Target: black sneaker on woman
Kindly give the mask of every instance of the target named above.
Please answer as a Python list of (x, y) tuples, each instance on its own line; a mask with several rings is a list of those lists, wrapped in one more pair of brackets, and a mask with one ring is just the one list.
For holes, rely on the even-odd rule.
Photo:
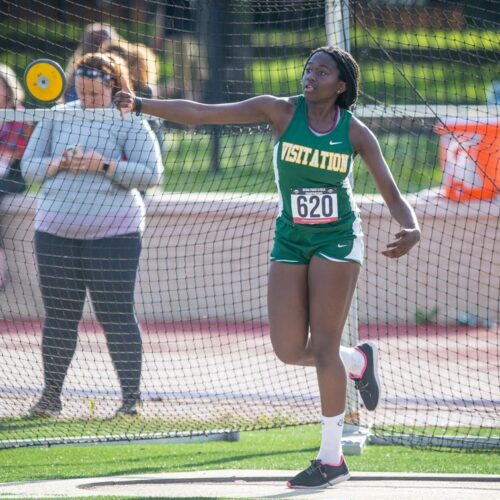
[(327, 488), (349, 479), (350, 475), (346, 464), (342, 457), (342, 463), (338, 466), (333, 466), (321, 463), (321, 460), (316, 459), (311, 461), (311, 465), (288, 482), (287, 485), (290, 488), (302, 489), (311, 488)]
[(128, 400), (124, 401), (121, 407), (115, 412), (115, 417), (137, 417), (138, 415), (137, 405), (139, 402), (139, 400), (135, 399), (133, 400)]
[(36, 404), (31, 407), (28, 413), (29, 417), (36, 418), (55, 418), (59, 416), (62, 410), (62, 403), (59, 395), (55, 395), (48, 392), (44, 391), (41, 397)]

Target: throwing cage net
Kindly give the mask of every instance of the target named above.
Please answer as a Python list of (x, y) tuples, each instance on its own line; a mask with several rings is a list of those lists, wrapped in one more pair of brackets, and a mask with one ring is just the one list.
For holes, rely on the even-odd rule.
[[(184, 127), (150, 118), (148, 139), (138, 139), (144, 117), (129, 116), (124, 121), (113, 108), (37, 101), (29, 93), (17, 103), (0, 109), (0, 204), (2, 287), (0, 294), (0, 447), (55, 443), (144, 439), (256, 429), (318, 422), (320, 411), (315, 369), (284, 365), (273, 354), (268, 333), (266, 298), (268, 263), (277, 208), (272, 162), (273, 136), (266, 126)], [(43, 84), (58, 87), (59, 72), (23, 79), (26, 66), (41, 58), (59, 63), (67, 75), (66, 102), (70, 103), (75, 54), (112, 51), (122, 57), (138, 95), (228, 103), (261, 94), (298, 95), (304, 62), (312, 49), (332, 43), (349, 49), (361, 67), (361, 96), (353, 113), (374, 130), (401, 191), (415, 209), (423, 230), (421, 244), (396, 262), (380, 254), (398, 230), (365, 168), (357, 158), (352, 179), (365, 233), (366, 259), (343, 340), (350, 345), (363, 338), (378, 342), (383, 396), (376, 412), (366, 412), (350, 385), (346, 422), (370, 428), (376, 441), (419, 445), (497, 448), (500, 444), (498, 408), (500, 401), (499, 307), (500, 303), (498, 124), (499, 81), (499, 2), (422, 2), (344, 1), (113, 1), (65, 3), (35, 0), (23, 2), (0, 1), (0, 62), (12, 69), (23, 88), (44, 98)], [(59, 283), (59, 309), (52, 313), (59, 345), (44, 345), (41, 332), (46, 318), (35, 251), (43, 243), (53, 279), (63, 279), (67, 263), (53, 248), (54, 241), (35, 241), (35, 228), (45, 228), (39, 216), (41, 198), (53, 224), (80, 224), (82, 211), (88, 216), (84, 223), (96, 230), (120, 195), (79, 179), (48, 183), (41, 173), (23, 181), (25, 147), (41, 123), (50, 131), (30, 144), (43, 159), (70, 145), (88, 151), (99, 140), (128, 145), (117, 161), (141, 164), (141, 151), (160, 156), (164, 169), (160, 184), (151, 190), (147, 181), (128, 182), (136, 200), (143, 200), (145, 225), (134, 300), (142, 344), (120, 331), (121, 319), (85, 302), (75, 348), (64, 331), (77, 287), (83, 295), (91, 280), (108, 281), (114, 294), (124, 293), (121, 280), (129, 257), (119, 258), (128, 241), (122, 241), (109, 255), (115, 267), (105, 274), (103, 260), (80, 254), (93, 278), (75, 269), (74, 283)], [(76, 349), (62, 386), (62, 410), (51, 418), (26, 418), (44, 387), (43, 349), (46, 369), (64, 371), (64, 359)], [(115, 416), (127, 381), (141, 375), (139, 416)], [(96, 22), (117, 30), (109, 36), (82, 42), (86, 28)]]

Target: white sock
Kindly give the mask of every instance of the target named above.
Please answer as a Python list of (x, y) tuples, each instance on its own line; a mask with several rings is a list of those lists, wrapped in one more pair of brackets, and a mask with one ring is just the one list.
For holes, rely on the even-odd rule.
[(362, 375), (365, 368), (365, 357), (362, 352), (352, 347), (348, 347), (340, 346), (340, 356), (343, 362), (345, 367), (348, 374), (351, 378), (358, 378)]
[(342, 449), (341, 440), (343, 431), (345, 411), (339, 415), (330, 417), (322, 416), (321, 420), (322, 430), (322, 436), (320, 449), (318, 453), (317, 458), (324, 464), (336, 466), (341, 464), (342, 454)]

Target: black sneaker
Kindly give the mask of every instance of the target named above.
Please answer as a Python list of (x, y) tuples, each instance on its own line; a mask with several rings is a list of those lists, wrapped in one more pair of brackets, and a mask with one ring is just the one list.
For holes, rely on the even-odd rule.
[(359, 393), (367, 410), (373, 411), (377, 408), (380, 398), (380, 383), (378, 373), (378, 369), (379, 359), (377, 346), (373, 342), (367, 341), (356, 346), (356, 348), (363, 353), (366, 359), (366, 368), (361, 378), (350, 377), (355, 381), (355, 386)]
[(29, 416), (35, 418), (54, 418), (59, 416), (62, 410), (62, 405), (60, 397), (56, 396), (50, 395), (44, 392), (39, 400), (35, 405), (31, 407), (28, 413)]
[(289, 488), (303, 489), (310, 488), (326, 488), (347, 480), (351, 477), (346, 464), (342, 457), (342, 463), (338, 466), (331, 466), (326, 464), (322, 464), (321, 460), (316, 459), (311, 461), (311, 465), (292, 479), (286, 483)]
[(127, 401), (123, 402), (122, 406), (116, 411), (115, 416), (116, 417), (136, 417), (138, 416), (138, 412), (137, 408), (138, 400), (135, 400), (131, 401)]

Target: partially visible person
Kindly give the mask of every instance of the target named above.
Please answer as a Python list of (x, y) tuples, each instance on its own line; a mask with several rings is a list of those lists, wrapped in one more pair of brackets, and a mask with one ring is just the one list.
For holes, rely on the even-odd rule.
[[(158, 98), (158, 76), (157, 59), (154, 51), (145, 45), (138, 43), (136, 44), (110, 38), (103, 42), (100, 49), (104, 53), (108, 52), (112, 54), (117, 55), (125, 60), (127, 64), (131, 83), (135, 94), (140, 97), (149, 98)], [(163, 158), (165, 159), (167, 150), (165, 139), (165, 135), (161, 120), (155, 119), (150, 119), (149, 123), (155, 134), (160, 144)]]
[(118, 43), (121, 39), (115, 28), (108, 24), (102, 23), (92, 23), (87, 26), (78, 45), (69, 60), (65, 70), (67, 83), (64, 95), (64, 102), (71, 102), (77, 100), (78, 98), (75, 86), (75, 77), (74, 73), (77, 62), (82, 55), (99, 51), (102, 44), (107, 40), (113, 40), (113, 43)]
[(160, 50), (173, 55), (173, 81), (165, 88), (163, 97), (172, 98), (181, 98), (189, 100), (200, 101), (203, 97), (203, 90), (208, 78), (208, 57), (206, 48), (204, 44), (200, 43), (198, 38), (194, 36), (189, 36), (183, 33), (182, 36), (168, 35), (164, 38), (163, 44), (160, 44)]
[(153, 98), (158, 97), (158, 78), (157, 59), (153, 50), (143, 44), (137, 43), (130, 43), (123, 40), (115, 40), (110, 38), (104, 41), (100, 47), (100, 51), (118, 55), (126, 61), (133, 90), (138, 97)]
[[(26, 187), (20, 168), (20, 160), (27, 144), (27, 140), (31, 131), (31, 123), (6, 121), (0, 123), (0, 204), (5, 195), (22, 193)], [(12, 68), (4, 64), (0, 64), (0, 109), (23, 109), (22, 102), (24, 98), (24, 91)], [(9, 277), (7, 261), (4, 246), (0, 236), (0, 291), (5, 289)]]
[[(42, 184), (35, 220), (35, 250), (45, 314), (43, 329), (42, 352), (44, 372), (44, 389), (41, 397), (28, 413), (34, 417), (56, 417), (62, 410), (61, 393), (64, 380), (77, 345), (78, 326), (88, 291), (97, 318), (104, 330), (109, 350), (122, 390), (122, 405), (116, 415), (136, 415), (139, 398), (142, 357), (141, 337), (134, 304), (134, 291), (145, 222), (145, 208), (140, 192), (159, 183), (163, 167), (158, 143), (146, 120), (141, 119), (98, 121), (88, 118), (77, 121), (58, 122), (45, 120), (37, 124), (22, 160), (22, 169), (27, 181)], [(111, 108), (114, 94), (121, 88), (121, 82), (129, 82), (126, 64), (118, 58), (107, 54), (91, 53), (77, 59), (75, 67), (75, 85), (79, 100), (57, 107), (70, 113), (74, 109)]]

